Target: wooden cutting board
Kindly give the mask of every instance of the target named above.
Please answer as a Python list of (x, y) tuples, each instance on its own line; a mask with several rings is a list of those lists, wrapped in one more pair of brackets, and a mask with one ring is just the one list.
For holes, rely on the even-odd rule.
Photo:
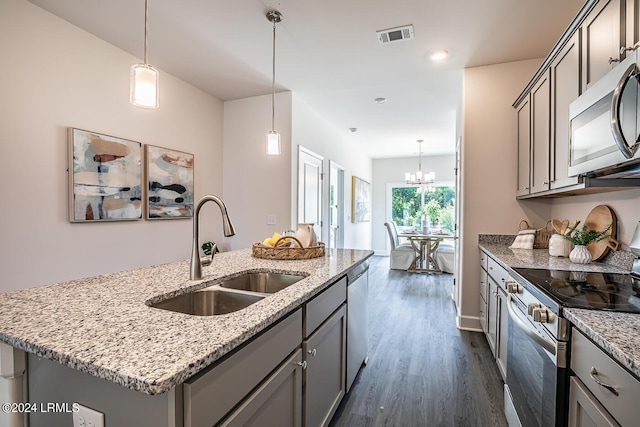
[(591, 254), (594, 261), (598, 261), (606, 256), (610, 249), (618, 249), (620, 244), (616, 239), (617, 229), (616, 231), (617, 219), (613, 210), (608, 205), (599, 205), (592, 209), (585, 220), (584, 225), (588, 230), (604, 231), (611, 223), (612, 225), (609, 234), (610, 237), (598, 242), (593, 243), (588, 245), (587, 248)]

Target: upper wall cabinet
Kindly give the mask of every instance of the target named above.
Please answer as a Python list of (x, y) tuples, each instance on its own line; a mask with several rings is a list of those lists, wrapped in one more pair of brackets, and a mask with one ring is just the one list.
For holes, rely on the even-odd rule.
[(570, 138), (569, 106), (579, 95), (613, 68), (626, 56), (625, 46), (634, 46), (640, 39), (640, 0), (588, 0), (513, 105), (517, 113), (518, 170), (516, 195), (518, 199), (537, 197), (557, 197), (585, 192), (609, 191), (613, 188), (589, 188), (593, 183), (581, 177), (568, 177)]
[(601, 0), (589, 14), (586, 18), (580, 29), (582, 36), (583, 87), (583, 91), (598, 80), (619, 63), (621, 59), (620, 48), (624, 46), (626, 39), (625, 4), (624, 0)]
[(580, 95), (581, 80), (580, 75), (580, 53), (579, 32), (573, 35), (554, 60), (550, 66), (551, 80), (551, 130), (550, 169), (550, 188), (555, 189), (579, 183), (577, 177), (568, 177), (570, 128), (569, 115), (569, 104)]

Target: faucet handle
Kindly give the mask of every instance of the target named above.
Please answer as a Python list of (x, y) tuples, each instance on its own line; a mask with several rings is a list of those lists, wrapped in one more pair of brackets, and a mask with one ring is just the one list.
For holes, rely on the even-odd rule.
[(213, 245), (211, 248), (211, 254), (200, 257), (200, 262), (203, 267), (207, 266), (211, 264), (213, 260), (213, 258), (217, 250), (217, 243), (213, 243)]

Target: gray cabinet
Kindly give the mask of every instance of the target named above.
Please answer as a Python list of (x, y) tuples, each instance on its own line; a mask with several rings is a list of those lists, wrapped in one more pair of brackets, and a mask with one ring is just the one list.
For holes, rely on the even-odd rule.
[(218, 422), (240, 402), (294, 351), (299, 347), (302, 340), (302, 309), (295, 312), (220, 362), (189, 379), (183, 384), (184, 396), (184, 415), (185, 427), (208, 427)]
[[(640, 394), (640, 381), (621, 366), (602, 350), (581, 333), (574, 329), (571, 342), (571, 368), (576, 376), (572, 378), (572, 395), (571, 393), (569, 424), (575, 426), (581, 426), (580, 422), (584, 417), (603, 419), (607, 422), (594, 423), (593, 425), (612, 425), (633, 426), (638, 425), (637, 399)], [(597, 415), (594, 408), (598, 410), (602, 415)], [(587, 396), (592, 405), (586, 403)], [(590, 410), (584, 409), (591, 406)]]
[(569, 409), (569, 427), (582, 427), (586, 426), (603, 427), (617, 427), (619, 425), (609, 414), (599, 401), (593, 396), (582, 382), (575, 377), (570, 377), (570, 384)]
[(625, 44), (626, 32), (625, 18), (626, 4), (635, 0), (601, 0), (589, 14), (581, 26), (582, 42), (582, 59), (583, 81), (582, 87), (583, 91), (610, 71), (619, 62), (611, 62), (621, 60), (620, 49)]
[(302, 349), (306, 365), (304, 372), (304, 396), (303, 401), (304, 425), (308, 427), (327, 426), (345, 394), (346, 380), (346, 305), (342, 304), (334, 314), (307, 339), (303, 343)]
[(516, 196), (525, 196), (530, 194), (530, 168), (531, 146), (531, 106), (529, 96), (523, 99), (521, 103), (516, 106), (517, 116), (517, 160), (518, 166)]
[(549, 174), (549, 170), (550, 158), (549, 154), (550, 146), (550, 90), (551, 86), (550, 81), (550, 71), (542, 75), (533, 88), (531, 92), (531, 163), (530, 170), (531, 176), (530, 180), (531, 188), (531, 193), (536, 193), (548, 190), (550, 181)]
[(580, 53), (579, 34), (575, 33), (562, 49), (552, 63), (550, 68), (551, 76), (551, 128), (550, 189), (556, 189), (579, 183), (577, 177), (568, 177), (570, 131), (569, 106), (580, 94)]
[(486, 337), (487, 341), (503, 379), (506, 378), (508, 339), (508, 319), (506, 289), (507, 285), (512, 279), (508, 272), (492, 258), (481, 250), (480, 255), (481, 261), (480, 284), (480, 311), (479, 316), (481, 325)]
[(254, 392), (220, 425), (226, 427), (241, 427), (262, 426), (266, 425), (284, 427), (300, 427), (302, 423), (302, 354), (302, 350), (298, 350), (287, 360)]

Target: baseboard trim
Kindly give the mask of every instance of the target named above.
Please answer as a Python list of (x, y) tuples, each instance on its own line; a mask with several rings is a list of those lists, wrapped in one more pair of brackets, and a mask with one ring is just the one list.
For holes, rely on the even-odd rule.
[(480, 318), (477, 316), (463, 316), (459, 314), (456, 317), (456, 325), (458, 329), (463, 330), (477, 332), (483, 332), (480, 322)]

